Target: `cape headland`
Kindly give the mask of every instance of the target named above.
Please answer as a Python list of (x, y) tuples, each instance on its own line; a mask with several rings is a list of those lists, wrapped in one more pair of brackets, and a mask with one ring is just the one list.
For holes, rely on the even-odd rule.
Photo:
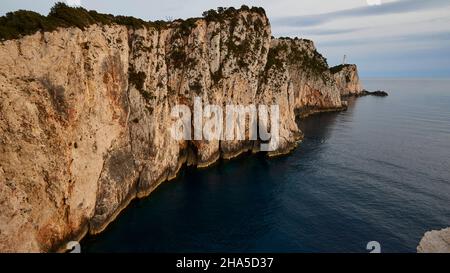
[(171, 123), (170, 108), (180, 103), (193, 107), (194, 97), (199, 97), (206, 103), (220, 105), (277, 104), (280, 108), (280, 149), (267, 153), (272, 156), (288, 153), (302, 140), (302, 134), (295, 119), (319, 112), (345, 110), (346, 104), (340, 97), (361, 94), (363, 90), (360, 83), (356, 65), (344, 65), (330, 69), (325, 58), (317, 51), (312, 41), (298, 38), (274, 38), (264, 9), (243, 6), (239, 9), (221, 8), (204, 12), (203, 17), (169, 22), (148, 22), (130, 17), (106, 15), (80, 8), (72, 8), (60, 3), (54, 6), (47, 17), (28, 11), (17, 11), (0, 18), (0, 204), (0, 252), (45, 252), (65, 249), (66, 242), (101, 232), (133, 199), (147, 196), (162, 182), (174, 178), (183, 165), (207, 166), (222, 158), (229, 159), (247, 151), (258, 152), (258, 141), (178, 141), (171, 138), (167, 129)]

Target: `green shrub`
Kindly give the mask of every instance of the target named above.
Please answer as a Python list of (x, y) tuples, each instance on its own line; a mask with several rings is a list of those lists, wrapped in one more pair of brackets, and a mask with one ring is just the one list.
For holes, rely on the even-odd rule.
[(24, 35), (28, 35), (33, 34), (39, 30), (48, 31), (52, 31), (57, 28), (59, 23), (55, 20), (50, 20), (43, 16), (37, 13), (31, 11), (19, 10), (20, 11), (6, 13), (6, 16), (0, 17), (0, 40), (5, 40), (17, 38)]
[(265, 25), (264, 25), (263, 21), (259, 18), (257, 18), (253, 23), (254, 28), (256, 32), (259, 32), (263, 30)]
[(269, 49), (266, 66), (265, 68), (266, 70), (267, 71), (273, 67), (275, 67), (275, 69), (279, 69), (283, 67), (283, 61), (281, 58), (281, 54), (287, 50), (287, 45), (283, 43), (281, 43), (276, 46)]
[(143, 72), (137, 72), (133, 69), (135, 68), (130, 68), (129, 75), (129, 82), (135, 86), (139, 91), (143, 90), (144, 85), (146, 78), (146, 74)]
[(240, 9), (240, 10), (245, 11), (250, 11), (250, 8), (246, 5), (242, 5)]
[(265, 12), (264, 8), (260, 7), (253, 7), (249, 10), (252, 12), (257, 13), (263, 16), (266, 16), (266, 12)]
[(22, 10), (7, 13), (5, 16), (0, 17), (0, 40), (6, 40), (19, 38), (25, 35), (33, 34), (39, 31), (53, 31), (60, 27), (76, 27), (83, 29), (93, 24), (107, 25), (114, 24), (124, 25), (130, 28), (155, 27), (153, 28), (161, 29), (167, 26), (167, 22), (162, 21), (148, 22), (137, 18), (126, 16), (115, 16), (108, 14), (102, 14), (95, 11), (89, 11), (80, 7), (68, 7), (65, 3), (59, 2), (52, 7), (48, 16), (43, 16), (35, 12)]
[(218, 70), (215, 72), (211, 74), (211, 78), (214, 84), (220, 83), (219, 82), (222, 78), (223, 80), (223, 64), (221, 63)]
[(187, 55), (184, 50), (177, 48), (175, 48), (170, 55), (170, 58), (175, 66), (178, 67), (182, 66), (186, 62), (187, 58)]
[(309, 68), (311, 72), (312, 72), (316, 75), (324, 74), (322, 73), (329, 69), (328, 68), (327, 60), (319, 53), (318, 53), (316, 49), (311, 57), (307, 51), (299, 49), (294, 45), (291, 49), (291, 53), (289, 54), (288, 59), (291, 65), (300, 65)]
[(121, 25), (127, 26), (127, 27), (135, 29), (141, 28), (145, 26), (149, 26), (150, 24), (146, 22), (141, 19), (136, 18), (129, 16), (116, 16), (114, 19), (114, 23)]
[(213, 9), (210, 9), (210, 10), (203, 12), (202, 15), (207, 21), (213, 21), (219, 18), (219, 15), (217, 11)]
[(154, 97), (155, 96), (152, 96), (148, 90), (139, 90), (140, 93), (146, 102), (150, 102)]
[(156, 20), (158, 21), (151, 22), (149, 23), (151, 27), (153, 27), (159, 30), (167, 27), (169, 23), (165, 21), (161, 20)]
[[(4, 40), (15, 39), (25, 35), (33, 34), (39, 31), (53, 31), (60, 27), (76, 27), (83, 29), (93, 24), (107, 25), (114, 24), (123, 25), (135, 29), (145, 27), (152, 27), (158, 29), (162, 29), (170, 25), (164, 21), (147, 22), (141, 19), (128, 16), (116, 16), (109, 14), (102, 14), (95, 11), (89, 11), (81, 7), (68, 7), (65, 3), (59, 2), (52, 7), (48, 16), (43, 16), (35, 12), (22, 10), (8, 13), (4, 16), (0, 17), (0, 40)], [(238, 10), (232, 7), (228, 8), (219, 7), (217, 10), (211, 10), (203, 12), (203, 17), (208, 21), (222, 21), (226, 19), (233, 19), (239, 11), (246, 11), (265, 15), (264, 9), (256, 7), (250, 8), (244, 5)], [(180, 20), (180, 33), (184, 35), (189, 34), (192, 28), (195, 27), (196, 18)], [(261, 22), (256, 22), (255, 28), (259, 29), (262, 25)]]
[(235, 56), (239, 56), (243, 57), (245, 54), (251, 50), (251, 41), (248, 39), (243, 40), (239, 45), (237, 45), (230, 39), (228, 44), (228, 48), (229, 52), (233, 54)]
[(340, 72), (341, 70), (347, 66), (349, 65), (345, 65), (341, 64), (342, 65), (338, 65), (330, 68), (330, 72), (333, 74)]
[(194, 92), (194, 93), (198, 95), (201, 94), (202, 86), (200, 82), (199, 81), (195, 81), (189, 85), (189, 89)]
[(259, 14), (265, 16), (265, 11), (263, 8), (259, 7), (254, 7), (250, 8), (246, 5), (242, 5), (240, 9), (236, 9), (233, 7), (226, 8), (222, 7), (219, 7), (215, 10), (213, 9), (203, 12), (202, 16), (208, 21), (221, 21), (235, 17), (238, 12), (243, 11), (251, 12)]
[(54, 19), (60, 22), (62, 26), (74, 26), (83, 29), (90, 25), (95, 23), (94, 19), (90, 15), (88, 11), (81, 7), (75, 8), (70, 7), (63, 3), (59, 2), (52, 7), (47, 19)]
[(180, 25), (179, 26), (179, 30), (180, 34), (185, 35), (185, 36), (190, 34), (192, 29), (196, 27), (197, 18), (190, 18), (189, 19), (181, 21)]
[(103, 14), (96, 12), (98, 11), (91, 10), (90, 12), (89, 10), (89, 14), (95, 22), (105, 25), (108, 25), (114, 23), (116, 18), (115, 17), (114, 15), (108, 14)]

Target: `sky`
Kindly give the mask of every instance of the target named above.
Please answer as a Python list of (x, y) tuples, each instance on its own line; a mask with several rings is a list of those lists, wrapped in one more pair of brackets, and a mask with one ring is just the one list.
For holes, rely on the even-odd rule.
[[(396, 78), (412, 77), (418, 78), (450, 78), (450, 0), (249, 0), (245, 1), (235, 0), (108, 0), (66, 0), (68, 2), (104, 13), (135, 16), (147, 20), (158, 20), (194, 17), (200, 16), (203, 11), (221, 6), (226, 7), (232, 6), (239, 7), (243, 4), (250, 6), (260, 6), (264, 8), (271, 22), (273, 36), (277, 37), (284, 36), (306, 38), (314, 41), (319, 52), (325, 56), (331, 66), (342, 63), (343, 56), (347, 54), (347, 63), (354, 63), (358, 65), (360, 76), (364, 78), (389, 77)], [(52, 5), (59, 1), (45, 0), (0, 0), (0, 15), (19, 9), (33, 10), (42, 14), (47, 14)]]

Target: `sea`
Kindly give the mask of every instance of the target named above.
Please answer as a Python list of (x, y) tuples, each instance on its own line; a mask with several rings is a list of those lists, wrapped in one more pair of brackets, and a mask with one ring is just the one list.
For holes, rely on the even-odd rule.
[(246, 155), (230, 161), (220, 161), (207, 169), (184, 168), (176, 179), (164, 183), (147, 198), (133, 201), (104, 232), (96, 236), (89, 236), (81, 241), (82, 252), (114, 252), (197, 253), (201, 252), (252, 253), (271, 252), (294, 253), (368, 253), (367, 244), (373, 241), (378, 242), (383, 253), (415, 252), (420, 240), (426, 231), (450, 227), (450, 79), (363, 79), (363, 86), (369, 90), (387, 90), (389, 97), (369, 96), (349, 99), (349, 109), (343, 112), (318, 114), (299, 121), (299, 125), (305, 135), (303, 142), (290, 155), (270, 159), (262, 154)]

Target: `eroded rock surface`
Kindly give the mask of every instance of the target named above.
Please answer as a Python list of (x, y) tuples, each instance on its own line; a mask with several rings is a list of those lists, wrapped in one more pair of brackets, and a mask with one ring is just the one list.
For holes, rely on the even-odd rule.
[(120, 25), (93, 25), (83, 30), (76, 28), (61, 28), (52, 32), (41, 32), (18, 39), (0, 42), (0, 252), (36, 252), (55, 251), (70, 240), (77, 240), (89, 232), (94, 234), (102, 231), (133, 198), (146, 196), (162, 182), (175, 177), (182, 164), (207, 166), (221, 157), (231, 158), (245, 151), (258, 151), (258, 141), (175, 141), (168, 130), (173, 122), (169, 112), (175, 104), (183, 104), (193, 107), (194, 97), (200, 97), (204, 103), (222, 105), (278, 104), (280, 108), (280, 149), (269, 154), (274, 155), (289, 152), (303, 136), (295, 123), (296, 114), (305, 115), (319, 111), (338, 110), (344, 107), (340, 95), (360, 90), (355, 66), (351, 71), (350, 81), (343, 84), (331, 73), (325, 60), (316, 50), (311, 41), (299, 39), (272, 39), (270, 25), (264, 13), (240, 9), (231, 18), (215, 21), (198, 18), (187, 23), (178, 21), (165, 28), (144, 27), (134, 30)]
[(347, 64), (343, 65), (339, 65), (331, 68), (331, 72), (333, 75), (337, 85), (340, 91), (341, 96), (349, 96), (356, 95), (360, 94), (363, 90), (360, 82), (358, 73), (357, 66), (353, 64)]
[(421, 240), (419, 245), (417, 248), (417, 252), (422, 253), (450, 253), (450, 228), (446, 228), (438, 231), (437, 230), (426, 232), (424, 236)]

